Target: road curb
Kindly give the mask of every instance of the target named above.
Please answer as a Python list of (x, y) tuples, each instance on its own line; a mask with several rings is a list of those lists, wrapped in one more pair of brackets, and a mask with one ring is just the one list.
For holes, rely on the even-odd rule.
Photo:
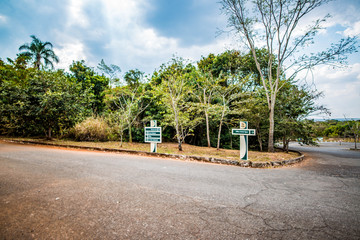
[(285, 160), (263, 162), (243, 161), (230, 160), (211, 157), (191, 156), (174, 154), (160, 153), (156, 153), (141, 151), (121, 149), (117, 149), (96, 147), (91, 147), (71, 145), (59, 144), (50, 143), (33, 141), (21, 140), (15, 140), (1, 139), (1, 141), (8, 142), (26, 144), (31, 144), (51, 146), (78, 149), (90, 150), (110, 152), (115, 152), (147, 156), (159, 157), (177, 159), (188, 161), (196, 161), (213, 163), (217, 164), (230, 165), (242, 167), (263, 168), (270, 168), (279, 167), (283, 166), (290, 165), (301, 162), (304, 158), (304, 156), (301, 152), (293, 150), (288, 150), (299, 154), (299, 157), (293, 159)]

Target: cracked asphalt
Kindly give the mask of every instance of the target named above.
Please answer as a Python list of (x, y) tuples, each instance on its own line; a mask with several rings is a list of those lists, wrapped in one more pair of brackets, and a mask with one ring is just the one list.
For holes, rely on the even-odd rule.
[(305, 153), (305, 162), (294, 166), (272, 169), (256, 169), (131, 155), (14, 144), (0, 142), (0, 239), (360, 239), (360, 152), (346, 150), (347, 145), (335, 143), (324, 143), (320, 148), (291, 146)]

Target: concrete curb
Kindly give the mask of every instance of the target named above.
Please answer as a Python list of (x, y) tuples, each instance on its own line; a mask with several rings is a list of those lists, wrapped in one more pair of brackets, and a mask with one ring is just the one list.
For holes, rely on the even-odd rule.
[(213, 163), (218, 164), (231, 165), (243, 167), (262, 168), (268, 168), (279, 167), (287, 165), (291, 165), (300, 162), (304, 159), (304, 155), (297, 151), (289, 150), (289, 151), (298, 153), (299, 157), (293, 159), (278, 161), (261, 162), (245, 161), (241, 161), (223, 159), (211, 157), (191, 156), (182, 155), (174, 154), (158, 153), (154, 153), (142, 151), (129, 150), (123, 149), (118, 149), (95, 147), (91, 147), (71, 145), (56, 144), (50, 143), (33, 141), (19, 140), (14, 140), (0, 139), (1, 141), (25, 144), (31, 144), (51, 146), (78, 149), (92, 150), (110, 152), (115, 152), (131, 154), (144, 156), (148, 156), (168, 158), (184, 160), (189, 161), (196, 161)]

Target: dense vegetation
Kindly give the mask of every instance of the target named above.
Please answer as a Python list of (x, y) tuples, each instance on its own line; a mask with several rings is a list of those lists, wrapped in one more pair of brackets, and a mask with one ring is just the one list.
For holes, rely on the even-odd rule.
[(314, 122), (313, 125), (315, 132), (316, 136), (321, 136), (331, 138), (352, 138), (355, 142), (359, 140), (358, 139), (360, 132), (360, 120), (355, 120), (345, 119), (345, 121), (334, 120), (330, 120), (318, 122)]
[[(0, 134), (11, 136), (39, 136), (101, 141), (112, 140), (142, 142), (144, 137), (143, 131), (151, 119), (157, 120), (163, 128), (163, 141), (177, 141), (180, 149), (183, 142), (201, 146), (209, 146), (221, 148), (238, 148), (238, 138), (231, 135), (231, 128), (239, 128), (239, 120), (248, 120), (250, 128), (257, 129), (257, 136), (249, 138), (251, 147), (262, 150), (267, 146), (268, 124), (268, 111), (265, 93), (251, 53), (241, 53), (237, 51), (227, 51), (218, 55), (210, 54), (194, 64), (177, 57), (162, 65), (149, 76), (137, 69), (130, 70), (121, 76), (119, 67), (115, 65), (108, 65), (102, 60), (96, 69), (86, 65), (85, 61), (74, 61), (68, 70), (52, 70), (45, 67), (51, 65), (47, 59), (43, 65), (38, 58), (32, 58), (30, 54), (20, 53), (16, 59), (0, 60)], [(315, 100), (322, 95), (304, 86), (297, 86), (292, 80), (282, 78), (283, 89), (279, 92), (275, 112), (275, 140), (281, 140), (286, 148), (290, 140), (301, 138), (304, 143), (311, 143), (314, 136), (314, 130), (305, 117), (316, 111), (325, 111), (324, 107), (315, 105)], [(264, 67), (269, 56), (265, 50), (257, 50), (258, 58), (263, 60)]]

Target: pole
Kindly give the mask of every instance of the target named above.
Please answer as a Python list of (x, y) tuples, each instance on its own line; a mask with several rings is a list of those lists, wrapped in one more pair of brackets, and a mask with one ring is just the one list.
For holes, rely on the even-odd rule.
[[(246, 135), (240, 135), (240, 159), (243, 160), (248, 160), (248, 136)], [(240, 129), (248, 129), (248, 122), (246, 121), (240, 121)]]
[[(150, 152), (152, 152), (156, 153), (157, 151), (157, 143), (155, 143), (151, 142), (150, 145)], [(157, 127), (157, 121), (155, 120), (151, 120), (150, 123), (150, 127)]]

